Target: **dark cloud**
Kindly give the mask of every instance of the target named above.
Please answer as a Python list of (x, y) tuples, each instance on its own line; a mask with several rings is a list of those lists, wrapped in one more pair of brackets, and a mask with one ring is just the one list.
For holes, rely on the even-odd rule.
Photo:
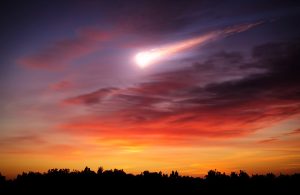
[(263, 144), (267, 143), (279, 141), (278, 140), (277, 138), (270, 138), (268, 139), (261, 140), (257, 143)]
[(102, 100), (109, 95), (114, 92), (118, 88), (104, 88), (87, 94), (81, 95), (64, 100), (65, 103), (76, 104), (81, 104), (92, 105), (96, 104), (101, 103)]
[(291, 43), (275, 43), (262, 45), (254, 48), (253, 51), (253, 57), (255, 61), (247, 66), (264, 68), (266, 72), (262, 74), (253, 74), (241, 80), (225, 82), (220, 84), (214, 84), (206, 86), (206, 90), (220, 95), (217, 96), (224, 97), (228, 96), (230, 98), (239, 99), (248, 98), (253, 96), (259, 98), (260, 95), (270, 99), (280, 99), (287, 100), (291, 99), (300, 100), (300, 80), (299, 76), (300, 70), (300, 57), (299, 59), (300, 46), (299, 42), (297, 41)]
[(300, 134), (300, 128), (298, 129), (296, 129), (292, 131), (285, 134), (283, 135), (296, 135)]

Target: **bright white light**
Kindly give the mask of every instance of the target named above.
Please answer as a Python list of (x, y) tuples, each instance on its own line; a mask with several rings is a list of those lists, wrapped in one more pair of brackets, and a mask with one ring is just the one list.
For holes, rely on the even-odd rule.
[(152, 64), (168, 56), (176, 54), (176, 53), (192, 47), (198, 45), (198, 46), (210, 41), (214, 40), (220, 37), (224, 37), (229, 36), (233, 34), (242, 32), (252, 28), (262, 23), (263, 22), (258, 22), (256, 23), (248, 24), (235, 26), (233, 27), (227, 28), (223, 30), (215, 31), (202, 35), (192, 38), (174, 43), (163, 46), (157, 47), (154, 49), (138, 53), (135, 57), (135, 60), (137, 64), (140, 68), (144, 68), (151, 64)]
[(136, 63), (142, 68), (143, 68), (150, 64), (151, 63), (160, 56), (160, 53), (156, 51), (147, 51), (145, 52), (141, 52), (136, 55), (135, 58)]

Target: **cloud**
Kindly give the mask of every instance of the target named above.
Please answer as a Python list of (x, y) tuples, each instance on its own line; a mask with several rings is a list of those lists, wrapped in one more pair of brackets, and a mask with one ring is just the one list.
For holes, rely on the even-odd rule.
[[(188, 139), (192, 137), (205, 138), (218, 138), (218, 139), (244, 136), (282, 120), (294, 117), (300, 114), (300, 99), (299, 58), (298, 53), (300, 52), (298, 42), (266, 44), (253, 48), (253, 57), (251, 61), (245, 61), (241, 53), (220, 52), (205, 61), (179, 70), (160, 73), (149, 76), (148, 81), (117, 90), (104, 88), (97, 91), (70, 98), (66, 101), (90, 107), (98, 107), (90, 115), (62, 125), (61, 129), (70, 133), (103, 136), (113, 136), (117, 137), (128, 136), (132, 138), (136, 136), (148, 136), (150, 140), (152, 136), (156, 135), (163, 139), (168, 139), (173, 136)], [(106, 115), (104, 111), (109, 107), (114, 107), (114, 111)], [(273, 50), (282, 54), (273, 56), (268, 54)], [(270, 52), (264, 53), (267, 49)], [(262, 52), (258, 52), (262, 48)]]
[(300, 128), (298, 129), (296, 129), (292, 131), (285, 134), (283, 135), (296, 135), (300, 134)]
[(51, 87), (49, 88), (55, 91), (62, 91), (67, 90), (72, 88), (74, 84), (71, 82), (66, 80), (62, 80), (62, 81), (57, 82), (53, 84), (52, 84), (48, 87)]
[(66, 103), (75, 104), (84, 104), (91, 105), (101, 103), (101, 101), (110, 95), (115, 91), (118, 89), (116, 88), (102, 88), (104, 89), (97, 90), (97, 91), (82, 95), (80, 95), (76, 97), (69, 98), (63, 101)]
[(112, 38), (116, 36), (116, 33), (112, 32), (109, 32), (105, 30), (95, 27), (94, 27), (90, 26), (92, 27), (87, 27), (83, 28), (78, 31), (79, 37), (82, 37), (83, 39), (95, 41), (108, 41), (112, 39)]
[(53, 70), (61, 68), (65, 66), (73, 60), (77, 58), (82, 55), (84, 55), (90, 52), (90, 45), (88, 41), (79, 39), (72, 39), (68, 40), (65, 40), (57, 42), (51, 46), (41, 50), (41, 51), (35, 54), (28, 56), (25, 57), (19, 60), (19, 63), (25, 66), (33, 68), (44, 69), (48, 69)]
[(279, 140), (276, 138), (271, 138), (263, 140), (262, 140), (257, 143), (263, 144), (273, 142), (275, 142)]
[(110, 40), (113, 34), (96, 28), (88, 27), (90, 28), (84, 28), (79, 30), (76, 37), (72, 38), (68, 38), (55, 42), (48, 46), (39, 50), (39, 51), (30, 55), (18, 59), (18, 63), (27, 67), (39, 69), (57, 70), (62, 68), (66, 66), (70, 63), (77, 59), (93, 52), (99, 49), (97, 43)]
[[(3, 154), (24, 154), (31, 153), (32, 149), (28, 149), (31, 147), (39, 145), (41, 147), (45, 146), (49, 142), (46, 140), (40, 135), (26, 132), (26, 134), (27, 135), (23, 134), (12, 136), (3, 136), (0, 140), (0, 152)], [(34, 151), (36, 148), (37, 147), (34, 147)]]
[(0, 140), (0, 145), (4, 145), (6, 144), (10, 145), (15, 144), (29, 144), (27, 143), (36, 144), (43, 144), (47, 142), (41, 137), (41, 136), (33, 134), (29, 134), (31, 135), (20, 135), (16, 136), (4, 137), (1, 139)]

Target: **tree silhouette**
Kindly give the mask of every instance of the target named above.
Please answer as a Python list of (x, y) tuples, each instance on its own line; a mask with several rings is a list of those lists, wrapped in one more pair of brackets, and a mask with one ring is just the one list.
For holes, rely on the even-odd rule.
[(254, 175), (250, 176), (242, 170), (238, 173), (232, 172), (229, 176), (216, 170), (210, 170), (204, 178), (197, 178), (186, 176), (182, 176), (176, 171), (172, 171), (170, 175), (159, 172), (155, 172), (145, 171), (138, 175), (128, 174), (121, 169), (105, 170), (101, 167), (95, 172), (86, 166), (82, 171), (66, 169), (51, 169), (44, 173), (35, 172), (31, 172), (19, 174), (14, 180), (8, 180), (0, 174), (0, 194), (74, 194), (78, 193), (87, 194), (97, 193), (102, 194), (170, 194), (174, 195), (179, 194), (253, 194), (299, 194), (300, 174), (286, 175), (281, 174), (277, 176), (272, 173), (264, 175)]

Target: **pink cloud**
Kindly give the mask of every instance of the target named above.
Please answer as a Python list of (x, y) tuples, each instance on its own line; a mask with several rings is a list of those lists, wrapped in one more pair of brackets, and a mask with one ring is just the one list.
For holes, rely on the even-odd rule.
[(114, 32), (108, 32), (108, 31), (93, 27), (85, 27), (87, 28), (80, 29), (78, 33), (80, 36), (88, 40), (99, 41), (108, 41), (110, 40), (118, 34)]
[(87, 28), (85, 29), (80, 29), (75, 38), (65, 38), (67, 39), (57, 41), (46, 47), (30, 55), (24, 57), (20, 59), (18, 59), (18, 63), (27, 67), (40, 69), (44, 69), (55, 70), (60, 69), (66, 66), (73, 61), (77, 59), (95, 51), (99, 49), (97, 43), (110, 40), (113, 34), (105, 31), (92, 28)]
[(66, 80), (63, 80), (52, 84), (48, 87), (51, 87), (49, 88), (55, 91), (62, 91), (70, 89), (75, 85), (71, 82)]

